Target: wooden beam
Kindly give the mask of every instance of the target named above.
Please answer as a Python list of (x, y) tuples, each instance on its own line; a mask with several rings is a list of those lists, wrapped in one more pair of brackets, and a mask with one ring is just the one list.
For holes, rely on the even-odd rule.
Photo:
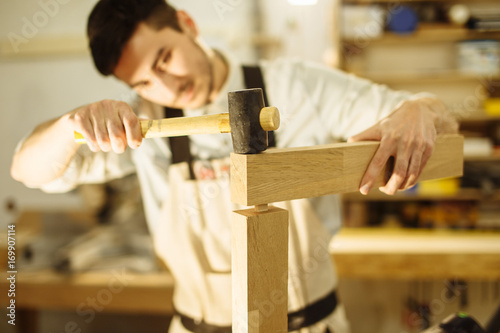
[[(357, 143), (344, 143), (300, 148), (284, 149), (272, 149), (260, 154), (251, 155), (231, 154), (231, 200), (236, 203), (249, 206), (295, 199), (358, 191), (360, 183), (369, 163), (379, 146), (379, 142), (361, 142)], [(463, 137), (458, 135), (445, 135), (437, 138), (433, 154), (418, 180), (426, 180), (461, 176), (463, 172)], [(387, 166), (377, 181), (376, 186), (383, 185), (391, 168)]]
[(287, 300), (288, 264), (288, 211), (274, 207), (269, 207), (268, 211), (258, 212), (254, 209), (242, 210), (233, 212), (232, 227), (232, 264), (233, 332), (246, 332), (250, 333), (267, 332), (287, 332), (287, 316), (288, 304)]

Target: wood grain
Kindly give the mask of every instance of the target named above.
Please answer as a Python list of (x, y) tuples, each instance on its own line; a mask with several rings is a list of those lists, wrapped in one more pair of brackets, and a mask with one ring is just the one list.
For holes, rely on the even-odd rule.
[[(243, 205), (256, 205), (295, 199), (358, 191), (360, 183), (369, 163), (379, 146), (379, 142), (361, 142), (357, 143), (345, 143), (299, 148), (269, 150), (260, 154), (249, 155), (231, 154), (231, 198), (233, 202)], [(456, 135), (438, 136), (433, 154), (418, 180), (426, 180), (461, 176), (463, 172), (463, 137)], [(382, 185), (390, 168), (387, 165), (384, 171), (377, 180), (376, 186)]]
[(229, 121), (229, 114), (220, 114), (195, 117), (183, 117), (154, 120), (140, 121), (142, 134), (144, 138), (163, 137), (171, 137), (188, 135), (205, 134), (228, 133), (230, 132)]
[(270, 207), (267, 212), (257, 212), (253, 209), (243, 210), (233, 212), (232, 223), (232, 281), (233, 313), (233, 332), (237, 333), (242, 332), (264, 333), (269, 332), (287, 332), (287, 305), (288, 225), (288, 211), (274, 207)]

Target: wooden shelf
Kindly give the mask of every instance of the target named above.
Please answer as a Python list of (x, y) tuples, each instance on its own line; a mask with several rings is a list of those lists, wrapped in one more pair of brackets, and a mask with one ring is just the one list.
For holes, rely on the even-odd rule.
[(500, 115), (489, 115), (483, 110), (478, 110), (478, 112), (476, 112), (471, 116), (460, 118), (458, 119), (460, 123), (468, 124), (469, 123), (486, 123), (494, 121), (500, 121)]
[(454, 70), (442, 70), (438, 71), (433, 71), (411, 72), (405, 73), (401, 72), (388, 74), (389, 73), (361, 72), (352, 72), (352, 74), (361, 77), (366, 78), (375, 82), (384, 83), (411, 83), (415, 82), (422, 83), (439, 83), (462, 82), (499, 79), (500, 77), (496, 76), (482, 76), (479, 74), (464, 74)]
[(493, 195), (489, 196), (483, 195), (479, 189), (461, 189), (458, 193), (450, 195), (444, 194), (421, 194), (407, 191), (403, 192), (399, 192), (392, 196), (383, 193), (377, 190), (373, 190), (367, 196), (363, 195), (358, 192), (343, 194), (342, 197), (344, 201), (351, 202), (365, 202), (388, 201), (392, 201), (396, 202), (399, 201), (403, 202), (410, 201), (478, 201), (482, 200), (495, 201), (500, 201), (500, 191), (496, 191)]
[[(174, 283), (171, 274), (167, 272), (150, 274), (135, 274), (118, 270), (114, 272), (106, 272), (84, 273), (65, 275), (46, 270), (29, 272), (23, 271), (18, 272), (16, 282), (16, 307), (22, 308), (37, 309), (68, 310), (73, 311), (89, 297), (99, 297), (100, 293), (107, 292), (113, 296), (112, 301), (104, 307), (106, 312), (146, 313), (153, 314), (174, 314), (172, 299)], [(7, 275), (4, 270), (0, 275), (0, 291), (3, 295), (7, 295), (8, 285)], [(8, 301), (7, 297), (2, 297), (1, 305), (6, 306)]]
[[(378, 228), (370, 229), (344, 229), (332, 239), (331, 250), (340, 278), (385, 279), (415, 280), (459, 278), (475, 280), (500, 279), (500, 231), (494, 232), (411, 230), (406, 229), (390, 230)], [(454, 97), (462, 103), (462, 96), (470, 89), (470, 95), (475, 96), (475, 87), (489, 81), (499, 79), (500, 75), (465, 74), (455, 69), (454, 63), (456, 56), (454, 44), (466, 40), (489, 39), (500, 40), (500, 32), (482, 32), (445, 24), (431, 24), (421, 23), (414, 33), (403, 35), (387, 32), (375, 39), (340, 38), (347, 50), (344, 70), (350, 70), (356, 75), (400, 89), (422, 91), (422, 85), (439, 96), (438, 91), (451, 100), (451, 89), (457, 89)], [(424, 194), (412, 191), (400, 192), (393, 196), (389, 196), (375, 189), (365, 197), (358, 192), (341, 195), (344, 201), (355, 214), (359, 206), (365, 206), (369, 202), (444, 201), (493, 201), (493, 206), (500, 200), (500, 189), (487, 197), (480, 189), (462, 189), (452, 194)], [(379, 4), (384, 8), (393, 5), (420, 3), (455, 4), (458, 0), (343, 0), (342, 4)], [(500, 120), (500, 116), (489, 116), (479, 110), (475, 112), (456, 110), (457, 115), (462, 115), (461, 123), (475, 129), (491, 121)], [(498, 163), (500, 156), (465, 158), (465, 161), (481, 161)], [(459, 3), (497, 3), (499, 0), (464, 0)], [(399, 59), (394, 51), (405, 50)], [(365, 217), (360, 209), (360, 216), (355, 216), (361, 220)], [(407, 66), (404, 61), (415, 62), (415, 66), (411, 63)], [(425, 61), (434, 56), (436, 61)], [(423, 54), (421, 63), (418, 52)]]
[(396, 280), (434, 279), (449, 279), (454, 278), (478, 280), (492, 280), (500, 278), (500, 232), (438, 230), (402, 229), (343, 228), (334, 236), (330, 245), (331, 253), (339, 274), (341, 278), (385, 279)]
[(485, 156), (474, 156), (464, 157), (464, 161), (467, 162), (500, 162), (500, 153), (499, 155)]
[[(362, 43), (370, 42), (379, 45), (409, 43), (425, 43), (448, 42), (456, 42), (473, 39), (500, 39), (500, 32), (497, 31), (487, 32), (476, 31), (445, 24), (421, 24), (415, 32), (407, 34), (398, 34), (390, 32), (386, 32), (379, 38), (367, 40), (363, 39)], [(360, 42), (360, 40), (344, 39), (344, 42), (356, 44)]]

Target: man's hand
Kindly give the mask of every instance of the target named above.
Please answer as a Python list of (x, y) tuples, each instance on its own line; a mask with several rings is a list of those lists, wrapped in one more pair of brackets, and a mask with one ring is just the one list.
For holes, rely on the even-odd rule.
[(121, 153), (125, 151), (127, 144), (134, 149), (140, 146), (142, 142), (142, 138), (139, 120), (129, 105), (125, 102), (108, 100), (98, 102), (81, 107), (71, 112), (68, 119), (74, 130), (82, 134), (85, 138), (90, 149), (94, 152), (102, 151), (107, 152), (111, 150), (117, 153)]
[(368, 167), (360, 185), (360, 192), (365, 195), (370, 191), (389, 158), (393, 156), (395, 161), (393, 174), (385, 186), (378, 189), (387, 194), (392, 195), (399, 190), (405, 190), (414, 186), (424, 167), (432, 154), (437, 134), (457, 133), (458, 127), (456, 120), (450, 115), (443, 103), (438, 100), (430, 98), (425, 98), (412, 101), (407, 101), (391, 114), (363, 132), (350, 138), (347, 142), (365, 141), (369, 140), (380, 141), (380, 145)]

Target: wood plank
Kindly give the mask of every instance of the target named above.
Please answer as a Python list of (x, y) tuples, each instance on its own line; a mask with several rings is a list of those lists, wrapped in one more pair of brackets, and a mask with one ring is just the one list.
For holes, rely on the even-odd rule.
[[(231, 154), (231, 198), (233, 202), (243, 205), (256, 205), (295, 199), (358, 191), (360, 183), (369, 163), (379, 146), (379, 142), (361, 142), (357, 143), (344, 143), (310, 147), (286, 149), (272, 149), (260, 154), (250, 155)], [(461, 176), (463, 172), (463, 137), (456, 135), (438, 136), (433, 154), (424, 169), (419, 180), (426, 180)], [(386, 166), (384, 171), (377, 180), (376, 186), (382, 185), (385, 181), (390, 168)]]
[(257, 212), (253, 209), (243, 210), (233, 212), (232, 229), (232, 287), (233, 309), (233, 332), (247, 332), (251, 333), (264, 332), (287, 332), (287, 314), (288, 238), (288, 211), (274, 207), (269, 207), (268, 212)]
[(351, 229), (345, 228), (333, 237), (331, 244), (331, 253), (340, 278), (384, 279), (399, 280), (432, 279), (451, 279), (492, 280), (500, 278), (500, 232), (441, 230), (376, 229), (362, 228)]
[[(172, 300), (174, 283), (171, 274), (167, 272), (151, 274), (135, 274), (118, 269), (110, 272), (85, 273), (69, 275), (64, 275), (49, 271), (18, 272), (16, 283), (16, 307), (26, 309), (47, 309), (76, 311), (86, 317), (90, 311), (94, 308), (104, 312), (117, 312), (163, 314), (173, 314), (174, 310)], [(0, 278), (0, 291), (3, 295), (7, 295), (8, 286), (5, 273), (1, 273)], [(1, 297), (0, 305), (6, 305), (9, 300), (5, 297)]]

